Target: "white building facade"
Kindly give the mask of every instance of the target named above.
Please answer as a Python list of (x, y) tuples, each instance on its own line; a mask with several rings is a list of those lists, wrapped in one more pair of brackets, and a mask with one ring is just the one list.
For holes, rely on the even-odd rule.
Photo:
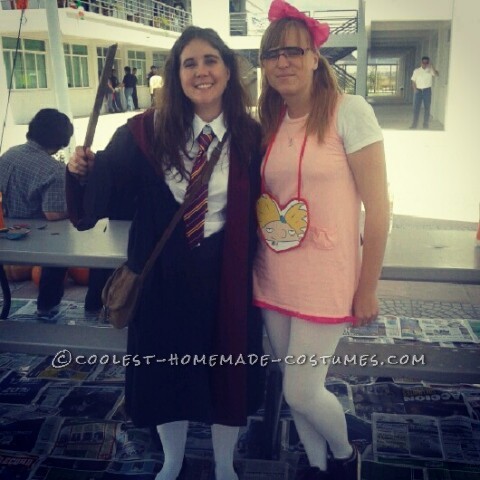
[[(184, 10), (173, 1), (133, 0), (67, 2), (52, 0), (30, 0), (26, 10), (15, 9), (23, 2), (0, 0), (0, 23), (2, 59), (0, 63), (0, 116), (3, 127), (2, 153), (11, 146), (23, 142), (27, 124), (39, 109), (47, 107), (58, 108), (58, 88), (64, 88), (76, 129), (76, 142), (80, 142), (93, 104), (107, 46), (118, 43), (115, 65), (120, 81), (126, 65), (137, 68), (139, 106), (146, 109), (151, 103), (146, 77), (151, 65), (162, 66), (166, 56), (184, 26), (191, 23), (214, 28), (232, 48), (245, 56), (244, 77), (252, 93), (256, 96), (259, 75), (256, 59), (261, 33), (266, 24), (266, 13), (257, 7), (263, 2), (240, 0), (189, 0), (182, 2)], [(395, 93), (384, 101), (411, 102), (410, 74), (423, 54), (428, 54), (441, 74), (434, 84), (432, 114), (444, 127), (443, 131), (385, 132), (389, 176), (395, 192), (395, 213), (437, 217), (440, 209), (444, 218), (478, 221), (480, 165), (474, 147), (480, 99), (478, 84), (472, 69), (476, 61), (472, 54), (479, 43), (480, 2), (472, 0), (339, 0), (334, 3), (337, 13), (323, 12), (320, 0), (318, 10), (309, 10), (309, 14), (318, 18), (337, 16), (341, 10), (356, 11), (355, 30), (333, 35), (325, 46), (329, 53), (342, 50), (353, 53), (356, 73), (352, 90), (361, 94), (367, 94), (367, 64), (386, 57), (395, 57), (396, 67)], [(55, 4), (60, 30), (60, 40), (67, 73), (67, 85), (59, 85), (52, 55), (52, 35), (48, 28), (46, 1)], [(102, 115), (94, 147), (102, 148), (117, 126), (125, 121), (126, 114)], [(291, 0), (291, 4), (301, 6), (300, 0)]]

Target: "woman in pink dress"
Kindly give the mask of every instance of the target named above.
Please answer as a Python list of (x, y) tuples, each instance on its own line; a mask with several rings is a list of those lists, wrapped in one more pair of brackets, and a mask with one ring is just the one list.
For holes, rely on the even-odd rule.
[[(259, 114), (263, 129), (266, 152), (262, 165), (262, 193), (257, 205), (260, 242), (254, 268), (254, 303), (262, 309), (265, 325), (275, 357), (285, 359), (282, 363), (284, 394), (309, 460), (310, 468), (305, 474), (305, 479), (338, 478), (344, 480), (360, 478), (360, 457), (356, 448), (349, 443), (344, 412), (337, 398), (324, 387), (329, 356), (333, 355), (344, 328), (350, 325), (364, 325), (375, 320), (378, 313), (376, 290), (381, 270), (389, 223), (386, 172), (382, 133), (371, 108), (361, 96), (341, 94), (328, 62), (319, 54), (319, 47), (328, 39), (329, 27), (303, 14), (284, 1), (273, 0), (269, 13), (270, 24), (262, 38), (260, 56), (264, 76), (259, 105)], [(365, 221), (362, 253), (360, 238), (360, 209), (362, 201), (365, 209)], [(332, 457), (327, 461), (328, 448)], [(297, 361), (306, 358), (306, 364)]]

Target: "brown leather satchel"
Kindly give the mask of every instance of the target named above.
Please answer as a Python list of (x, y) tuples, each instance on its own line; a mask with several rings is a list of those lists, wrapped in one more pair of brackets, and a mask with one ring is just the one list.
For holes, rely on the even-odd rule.
[(135, 315), (144, 281), (173, 231), (182, 217), (186, 209), (195, 197), (202, 186), (207, 185), (227, 137), (226, 133), (223, 139), (216, 147), (210, 159), (206, 164), (201, 173), (191, 188), (183, 203), (177, 211), (156, 245), (143, 269), (140, 274), (133, 272), (125, 262), (113, 272), (102, 291), (102, 300), (103, 304), (102, 317), (118, 329), (122, 329), (126, 327)]

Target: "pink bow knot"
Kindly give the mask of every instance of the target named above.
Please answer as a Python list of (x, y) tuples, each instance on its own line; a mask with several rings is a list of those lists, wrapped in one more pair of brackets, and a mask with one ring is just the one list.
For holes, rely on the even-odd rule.
[(288, 3), (283, 0), (272, 0), (268, 14), (268, 20), (271, 22), (284, 18), (294, 18), (299, 19), (305, 22), (313, 38), (314, 45), (318, 48), (327, 41), (330, 33), (330, 26), (326, 23), (322, 23), (306, 15)]

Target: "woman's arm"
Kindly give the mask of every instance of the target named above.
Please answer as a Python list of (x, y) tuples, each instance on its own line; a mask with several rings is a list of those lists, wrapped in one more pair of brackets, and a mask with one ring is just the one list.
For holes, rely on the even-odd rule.
[(367, 324), (375, 320), (378, 314), (378, 301), (376, 295), (378, 280), (380, 276), (388, 233), (389, 217), (389, 208), (385, 159), (383, 142), (376, 142), (348, 155), (348, 161), (354, 177), (355, 182), (365, 209), (365, 219), (363, 253), (359, 283), (353, 299), (353, 313), (357, 319), (357, 325)]
[(109, 216), (111, 200), (116, 193), (127, 187), (130, 193), (137, 177), (139, 166), (137, 161), (138, 157), (138, 150), (131, 134), (126, 125), (118, 129), (105, 149), (95, 154), (88, 149), (84, 151), (83, 147), (77, 147), (67, 165), (66, 191), (68, 212), (71, 222), (80, 230), (85, 230), (93, 227), (98, 219)]

